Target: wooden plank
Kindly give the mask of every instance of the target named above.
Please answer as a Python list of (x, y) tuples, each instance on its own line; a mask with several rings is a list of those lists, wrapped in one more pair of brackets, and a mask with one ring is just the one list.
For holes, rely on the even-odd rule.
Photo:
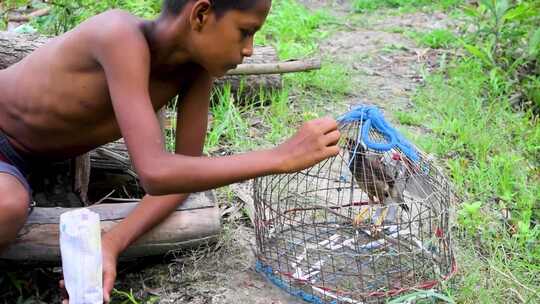
[[(122, 259), (127, 259), (145, 256), (164, 254), (173, 250), (200, 245), (216, 239), (221, 229), (221, 220), (217, 206), (203, 208), (177, 211), (153, 229), (143, 236), (127, 250), (122, 255)], [(4, 259), (33, 262), (37, 261), (50, 262), (60, 262), (59, 231), (58, 223), (51, 224), (35, 223), (27, 223), (20, 232), (17, 239), (4, 253), (0, 255), (0, 259)], [(101, 226), (103, 233), (114, 227), (121, 220), (102, 220)]]
[[(134, 202), (135, 203), (126, 203), (104, 204), (90, 206), (87, 208), (99, 214), (102, 221), (111, 221), (120, 220), (124, 218), (135, 209), (138, 203)], [(59, 207), (47, 208), (42, 208), (36, 207), (29, 216), (26, 224), (59, 224), (60, 214), (74, 209), (71, 208), (63, 208)], [(210, 191), (190, 195), (184, 203), (178, 206), (177, 211), (186, 211), (199, 209), (212, 208), (215, 206), (215, 195)]]

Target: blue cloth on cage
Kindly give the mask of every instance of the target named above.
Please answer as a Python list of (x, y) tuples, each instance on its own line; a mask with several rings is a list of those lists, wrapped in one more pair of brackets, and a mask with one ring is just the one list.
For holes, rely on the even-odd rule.
[[(416, 148), (385, 120), (382, 114), (377, 107), (373, 106), (361, 105), (353, 109), (339, 118), (338, 121), (340, 125), (356, 122), (362, 122), (361, 126), (360, 135), (359, 135), (367, 148), (381, 152), (387, 152), (394, 148), (397, 148), (403, 152), (409, 159), (415, 162), (419, 162), (419, 156)], [(383, 136), (386, 141), (376, 142), (370, 138), (369, 133), (372, 128), (373, 128)]]

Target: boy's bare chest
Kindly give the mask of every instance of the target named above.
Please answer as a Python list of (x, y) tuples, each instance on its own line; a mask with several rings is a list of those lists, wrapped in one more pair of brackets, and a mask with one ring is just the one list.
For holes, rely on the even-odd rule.
[(149, 84), (149, 91), (151, 100), (153, 105), (155, 109), (158, 109), (165, 105), (173, 99), (179, 92), (181, 85), (181, 80), (177, 79), (173, 81), (166, 81), (159, 79), (152, 79), (151, 77)]
[[(94, 73), (88, 73), (85, 75), (70, 77), (71, 81), (69, 86), (64, 86), (60, 89), (65, 92), (58, 92), (53, 99), (68, 101), (78, 108), (76, 112), (86, 112), (87, 115), (93, 112), (110, 112), (113, 108), (113, 101), (111, 96), (110, 87), (104, 73), (99, 70)], [(152, 74), (149, 80), (147, 90), (152, 106), (157, 110), (165, 105), (178, 94), (184, 80), (180, 77), (165, 79), (162, 77), (153, 77)], [(138, 102), (145, 99), (146, 96), (138, 96), (137, 100), (129, 100), (120, 102)], [(63, 98), (58, 99), (58, 95)], [(144, 92), (145, 90), (139, 90)]]

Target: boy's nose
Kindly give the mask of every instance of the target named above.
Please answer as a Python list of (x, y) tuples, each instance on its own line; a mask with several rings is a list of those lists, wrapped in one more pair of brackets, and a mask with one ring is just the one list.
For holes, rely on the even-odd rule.
[(253, 47), (251, 44), (251, 46), (243, 48), (242, 51), (242, 56), (245, 57), (251, 57), (253, 54)]
[(253, 54), (253, 38), (251, 38), (248, 42), (246, 46), (242, 49), (242, 56), (247, 57), (251, 57)]

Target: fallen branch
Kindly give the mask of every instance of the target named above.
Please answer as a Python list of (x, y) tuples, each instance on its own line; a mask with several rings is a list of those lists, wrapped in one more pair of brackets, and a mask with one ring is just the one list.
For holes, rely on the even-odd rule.
[(230, 70), (226, 75), (251, 75), (274, 74), (281, 74), (286, 73), (306, 71), (313, 70), (321, 68), (321, 63), (320, 59), (309, 59), (307, 60), (299, 60), (283, 62), (273, 63), (263, 63), (243, 64), (239, 65), (236, 69)]
[(49, 14), (51, 9), (49, 8), (42, 8), (44, 9), (39, 9), (28, 14), (24, 15), (8, 15), (7, 20), (11, 22), (27, 22), (31, 20), (32, 18), (44, 16)]

